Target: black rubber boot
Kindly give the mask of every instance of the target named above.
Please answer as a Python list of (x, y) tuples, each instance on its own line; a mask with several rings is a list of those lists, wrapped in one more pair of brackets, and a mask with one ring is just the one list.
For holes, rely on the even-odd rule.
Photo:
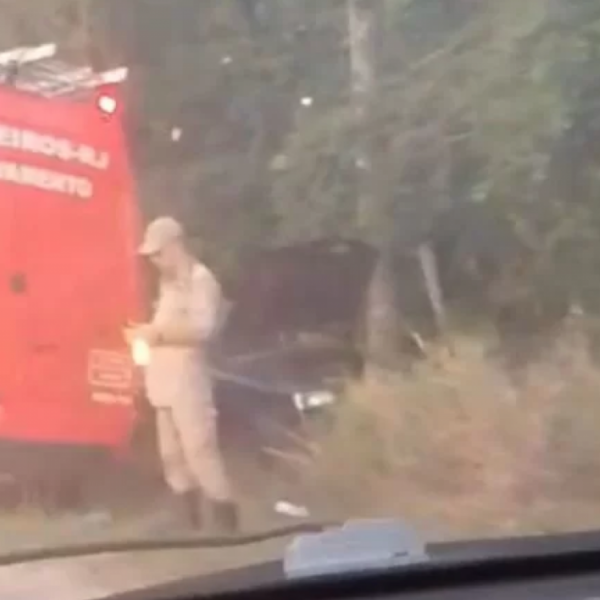
[(202, 509), (202, 493), (196, 490), (192, 490), (184, 493), (176, 494), (176, 509), (178, 516), (186, 526), (192, 529), (199, 529), (203, 526)]
[(240, 526), (239, 507), (233, 502), (221, 502), (213, 501), (209, 503), (210, 505), (210, 519), (211, 531), (217, 535), (233, 535), (239, 532)]

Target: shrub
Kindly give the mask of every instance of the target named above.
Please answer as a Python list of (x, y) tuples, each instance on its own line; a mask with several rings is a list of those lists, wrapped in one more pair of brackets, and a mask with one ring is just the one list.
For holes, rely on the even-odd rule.
[(300, 477), (322, 509), (342, 515), (398, 515), (416, 521), (439, 536), (490, 535), (584, 527), (600, 517), (600, 505), (593, 500), (598, 486), (592, 474), (600, 472), (600, 441), (597, 430), (600, 414), (598, 396), (600, 377), (580, 339), (562, 335), (517, 382), (491, 357), (488, 343), (467, 338), (456, 340), (452, 355), (436, 349), (411, 375), (381, 374), (350, 390), (346, 401), (340, 406), (333, 427), (309, 446), (311, 460), (301, 463)]

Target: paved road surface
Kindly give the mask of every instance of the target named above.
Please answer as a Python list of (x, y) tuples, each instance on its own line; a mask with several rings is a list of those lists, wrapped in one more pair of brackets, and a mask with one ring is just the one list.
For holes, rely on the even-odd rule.
[[(0, 598), (21, 599), (43, 598), (47, 600), (93, 600), (119, 592), (187, 577), (255, 564), (278, 557), (287, 542), (284, 538), (250, 546), (204, 550), (175, 550), (126, 553), (28, 563), (18, 566), (0, 567)], [(98, 514), (49, 519), (43, 519), (38, 515), (14, 515), (0, 519), (0, 554), (42, 547), (50, 548), (62, 545), (101, 542), (110, 540), (147, 538), (158, 522), (159, 532), (164, 526), (157, 515), (143, 515), (138, 519), (129, 519), (123, 523), (112, 522), (109, 515)], [(249, 514), (253, 531), (273, 527), (284, 522), (269, 522), (255, 514)]]
[(14, 600), (31, 600), (38, 597), (47, 600), (94, 600), (118, 593), (168, 581), (250, 565), (274, 559), (279, 555), (285, 544), (284, 539), (254, 546), (235, 549), (168, 551), (162, 552), (136, 553), (51, 561), (0, 568), (0, 598)]

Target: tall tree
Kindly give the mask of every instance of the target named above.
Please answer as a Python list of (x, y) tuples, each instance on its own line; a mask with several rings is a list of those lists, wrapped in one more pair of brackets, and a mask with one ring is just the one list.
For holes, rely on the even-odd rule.
[[(377, 185), (378, 175), (376, 150), (370, 137), (358, 140), (355, 159), (356, 173), (356, 220), (357, 230), (362, 237), (374, 243), (379, 252), (379, 258), (367, 294), (365, 317), (365, 347), (372, 363), (384, 364), (395, 358), (399, 317), (394, 292), (393, 275), (392, 232), (386, 227), (380, 204), (383, 199)], [(363, 128), (368, 123), (377, 98), (377, 65), (378, 59), (377, 44), (382, 28), (382, 4), (359, 0), (347, 0), (348, 29), (352, 99), (357, 129)]]

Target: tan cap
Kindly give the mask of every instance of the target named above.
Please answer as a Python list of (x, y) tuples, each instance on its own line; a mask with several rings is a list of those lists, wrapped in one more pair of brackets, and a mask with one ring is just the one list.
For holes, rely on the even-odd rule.
[(184, 234), (181, 224), (176, 220), (170, 217), (160, 217), (151, 222), (148, 226), (146, 230), (143, 242), (138, 251), (142, 255), (151, 255), (159, 252), (171, 243), (182, 238)]

